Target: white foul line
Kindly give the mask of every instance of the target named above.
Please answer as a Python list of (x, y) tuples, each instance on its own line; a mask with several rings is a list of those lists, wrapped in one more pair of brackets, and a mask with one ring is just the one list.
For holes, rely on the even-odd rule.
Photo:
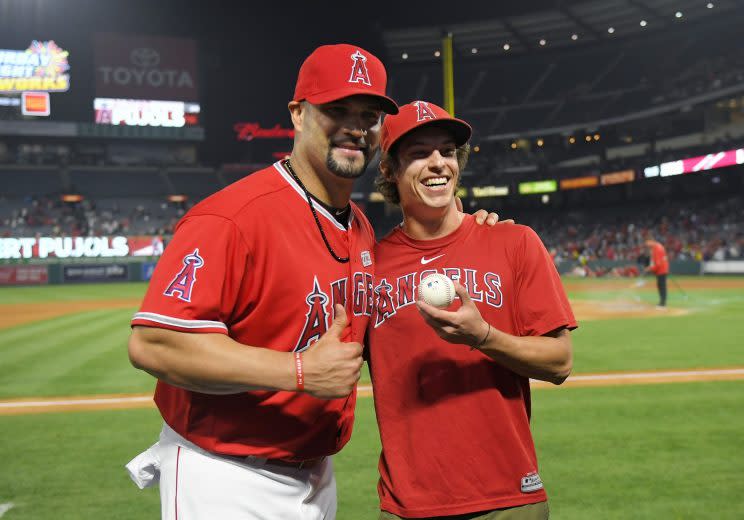
[(0, 517), (4, 516), (5, 513), (14, 507), (14, 503), (2, 503), (4, 504), (0, 504)]
[(27, 401), (0, 402), (0, 409), (7, 408), (38, 407), (61, 406), (87, 405), (102, 404), (113, 404), (138, 403), (152, 401), (152, 396), (134, 396), (130, 397), (95, 398), (85, 399), (63, 400)]
[(627, 379), (660, 378), (671, 379), (683, 377), (689, 377), (698, 375), (709, 376), (736, 375), (744, 375), (744, 367), (737, 369), (699, 370), (679, 371), (657, 372), (623, 373), (579, 375), (571, 376), (566, 381), (595, 381), (606, 380)]

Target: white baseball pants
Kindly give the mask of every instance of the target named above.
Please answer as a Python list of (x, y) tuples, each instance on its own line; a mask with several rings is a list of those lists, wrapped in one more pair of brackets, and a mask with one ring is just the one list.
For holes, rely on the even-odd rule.
[(264, 459), (228, 457), (213, 454), (202, 449), (180, 436), (168, 426), (164, 425), (159, 442), (130, 462), (127, 467), (133, 480), (141, 487), (153, 486), (159, 478), (162, 520), (212, 520), (216, 519), (237, 520), (335, 520), (337, 507), (336, 487), (331, 458), (327, 457), (323, 462), (310, 469), (302, 469), (267, 464)]

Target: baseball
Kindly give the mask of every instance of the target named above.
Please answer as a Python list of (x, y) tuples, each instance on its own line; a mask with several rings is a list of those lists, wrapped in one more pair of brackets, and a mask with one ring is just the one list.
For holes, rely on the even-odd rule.
[(420, 283), (418, 290), (419, 299), (433, 306), (440, 308), (446, 308), (454, 301), (455, 295), (455, 289), (453, 281), (445, 275), (436, 273), (426, 276)]

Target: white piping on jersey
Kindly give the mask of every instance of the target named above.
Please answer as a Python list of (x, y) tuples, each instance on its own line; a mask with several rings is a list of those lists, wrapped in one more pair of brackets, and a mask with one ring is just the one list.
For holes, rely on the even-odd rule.
[(222, 322), (206, 320), (186, 320), (149, 312), (139, 312), (134, 315), (133, 320), (140, 319), (177, 327), (190, 329), (211, 328), (219, 328), (227, 331), (227, 326)]
[[(302, 198), (306, 202), (308, 201), (304, 191), (284, 168), (281, 163), (281, 161), (277, 161), (274, 166), (280, 173), (283, 177), (294, 189)], [(340, 230), (347, 231), (347, 229), (333, 216), (324, 207), (319, 204), (311, 197), (310, 199), (316, 212), (322, 215)], [(354, 219), (354, 212), (351, 210), (349, 217), (349, 227)]]

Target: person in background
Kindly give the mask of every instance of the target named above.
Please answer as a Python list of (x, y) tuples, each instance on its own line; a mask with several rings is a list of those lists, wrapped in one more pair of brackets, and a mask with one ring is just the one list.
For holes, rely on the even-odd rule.
[(662, 309), (666, 307), (667, 297), (667, 277), (669, 273), (669, 263), (666, 251), (663, 245), (652, 237), (646, 240), (645, 243), (649, 251), (650, 264), (645, 268), (645, 272), (651, 272), (655, 275), (659, 297), (659, 301), (657, 308)]

